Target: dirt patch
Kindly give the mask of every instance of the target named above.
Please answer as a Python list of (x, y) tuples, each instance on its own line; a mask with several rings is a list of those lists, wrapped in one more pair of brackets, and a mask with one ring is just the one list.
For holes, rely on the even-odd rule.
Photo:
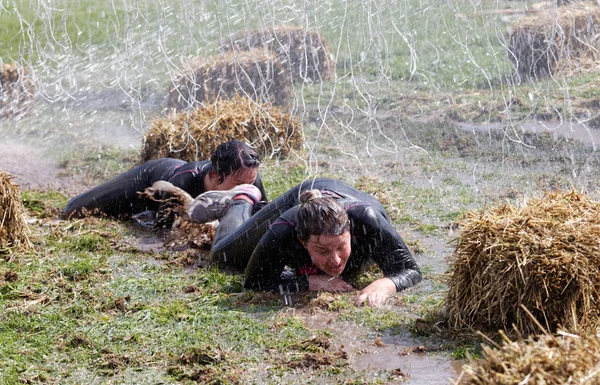
[(39, 147), (31, 145), (10, 141), (0, 144), (0, 170), (10, 173), (13, 177), (13, 181), (18, 184), (21, 190), (56, 190), (68, 196), (74, 196), (89, 188), (73, 177), (60, 176), (61, 169), (55, 160), (51, 159), (43, 154)]

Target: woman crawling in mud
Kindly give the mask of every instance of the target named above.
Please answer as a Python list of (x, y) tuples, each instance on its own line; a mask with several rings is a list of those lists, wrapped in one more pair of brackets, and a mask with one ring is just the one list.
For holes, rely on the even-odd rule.
[[(130, 170), (90, 190), (71, 199), (63, 210), (62, 216), (66, 218), (77, 218), (87, 215), (105, 215), (117, 218), (129, 217), (147, 210), (158, 211), (161, 203), (137, 194), (160, 180), (167, 181), (191, 195), (196, 196), (210, 190), (229, 190), (240, 184), (252, 184), (260, 191), (263, 200), (266, 201), (266, 195), (258, 171), (260, 164), (260, 157), (249, 145), (237, 140), (231, 140), (220, 145), (212, 152), (210, 160), (191, 162), (186, 162), (180, 159), (166, 158), (149, 161)], [(163, 202), (166, 197), (162, 196)]]
[(358, 306), (365, 304), (378, 307), (391, 294), (416, 285), (422, 278), (419, 268), (405, 243), (391, 224), (385, 209), (374, 197), (338, 180), (322, 178), (305, 182), (291, 189), (252, 215), (254, 205), (261, 200), (261, 192), (253, 185), (238, 186), (232, 192), (210, 191), (194, 199), (165, 182), (157, 182), (148, 193), (153, 193), (154, 189), (171, 192), (180, 197), (185, 211), (192, 220), (200, 222), (219, 220), (211, 251), (212, 260), (232, 266), (245, 269), (245, 287), (249, 289), (278, 291), (284, 285), (295, 290), (316, 290), (346, 292), (355, 290), (349, 282), (358, 276), (374, 261), (383, 272), (383, 277), (376, 280), (360, 291), (354, 302)]

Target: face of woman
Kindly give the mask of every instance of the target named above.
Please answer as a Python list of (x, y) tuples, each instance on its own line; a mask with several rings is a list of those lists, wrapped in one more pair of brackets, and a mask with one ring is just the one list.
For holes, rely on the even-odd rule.
[(245, 168), (237, 171), (225, 177), (224, 181), (217, 187), (221, 190), (229, 190), (239, 185), (244, 184), (253, 184), (257, 177), (258, 172), (258, 168)]
[(343, 272), (351, 252), (350, 233), (348, 230), (339, 235), (311, 235), (308, 241), (303, 245), (309, 253), (314, 264), (323, 272), (333, 277), (339, 276)]

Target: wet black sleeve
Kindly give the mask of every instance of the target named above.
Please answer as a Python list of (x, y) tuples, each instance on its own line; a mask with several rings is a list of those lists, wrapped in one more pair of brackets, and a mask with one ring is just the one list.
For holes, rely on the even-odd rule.
[(268, 202), (267, 194), (266, 194), (260, 175), (260, 173), (258, 173), (255, 181), (254, 184), (260, 191), (262, 195), (261, 201)]
[[(189, 162), (179, 168), (168, 180), (171, 183), (175, 186), (180, 188), (187, 192), (194, 198), (207, 191), (204, 184), (204, 178), (211, 168), (210, 161), (199, 161), (195, 162)], [(268, 202), (267, 196), (259, 173), (257, 177), (254, 184), (260, 191), (262, 195), (262, 201)]]
[(370, 205), (361, 205), (348, 211), (351, 221), (352, 232), (356, 239), (356, 249), (357, 257), (361, 257), (365, 260), (370, 257), (381, 269), (386, 277), (393, 281), (398, 291), (414, 286), (423, 279), (419, 268), (410, 251), (398, 233), (384, 216)]
[[(280, 291), (280, 285), (285, 285), (292, 291), (308, 289), (308, 276), (300, 275), (300, 266), (310, 261), (308, 254), (296, 238), (294, 227), (290, 222), (280, 217), (274, 222), (263, 236), (254, 250), (246, 268), (244, 287), (248, 289), (272, 291)], [(282, 275), (286, 266), (292, 269)], [(295, 208), (291, 209), (295, 214)]]
[(171, 183), (175, 186), (180, 188), (190, 194), (194, 198), (205, 192), (204, 181), (204, 177), (208, 171), (209, 161), (201, 161), (197, 162), (189, 162), (178, 168), (168, 180)]

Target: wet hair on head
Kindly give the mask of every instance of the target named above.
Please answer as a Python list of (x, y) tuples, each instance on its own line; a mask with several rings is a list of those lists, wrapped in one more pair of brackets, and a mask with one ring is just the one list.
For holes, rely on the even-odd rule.
[(239, 171), (246, 169), (259, 167), (261, 162), (260, 156), (247, 144), (238, 140), (231, 140), (219, 145), (211, 154), (211, 162), (213, 170), (216, 171), (219, 176), (219, 184), (223, 182), (226, 177)]
[(296, 216), (297, 223), (296, 228), (299, 237), (303, 242), (307, 242), (311, 235), (340, 235), (349, 228), (349, 221), (348, 216), (343, 206), (330, 196), (324, 196), (319, 190), (314, 189), (305, 191), (300, 194), (300, 201)]

